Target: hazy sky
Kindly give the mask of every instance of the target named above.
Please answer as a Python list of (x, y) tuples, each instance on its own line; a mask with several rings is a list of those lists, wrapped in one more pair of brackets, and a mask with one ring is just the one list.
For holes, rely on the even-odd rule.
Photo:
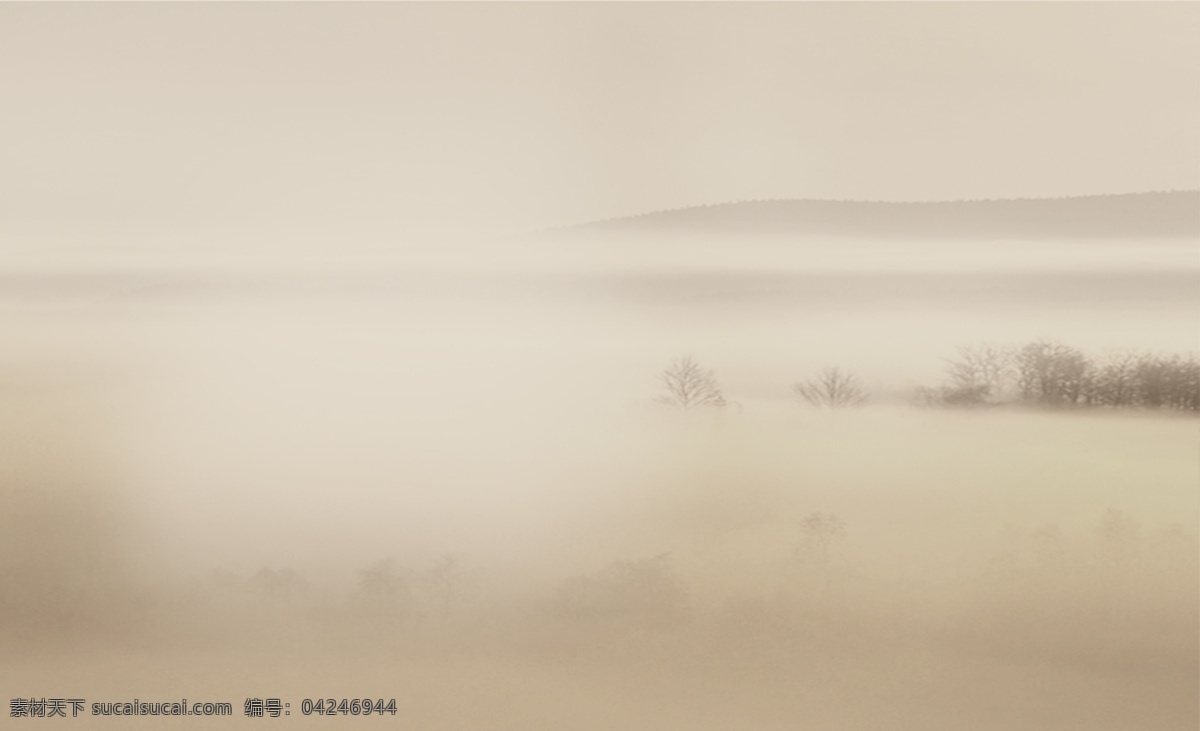
[(1117, 3), (485, 4), (5, 4), (0, 12), (0, 253), (43, 247), (237, 246), (240, 241), (388, 242), (402, 232), (429, 226), (507, 232), (687, 205), (756, 198), (930, 199), (1062, 195), (1200, 187), (1200, 4)]

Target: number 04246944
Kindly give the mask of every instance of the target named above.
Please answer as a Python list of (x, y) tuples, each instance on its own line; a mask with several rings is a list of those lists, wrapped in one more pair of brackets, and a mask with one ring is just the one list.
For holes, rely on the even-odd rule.
[(301, 712), (305, 715), (359, 715), (386, 714), (395, 715), (397, 711), (397, 703), (394, 698), (389, 700), (365, 698), (343, 699), (324, 698), (320, 699), (304, 699), (301, 705)]

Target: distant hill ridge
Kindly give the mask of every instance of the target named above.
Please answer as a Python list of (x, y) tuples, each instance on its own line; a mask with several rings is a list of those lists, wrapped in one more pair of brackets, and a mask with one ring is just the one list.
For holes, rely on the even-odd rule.
[(939, 239), (1066, 238), (1093, 239), (1141, 237), (1146, 238), (1200, 238), (1200, 191), (1172, 191), (1051, 198), (1034, 198), (917, 202), (793, 199), (734, 202), (667, 210), (573, 226), (542, 233), (616, 233), (627, 234), (710, 233), (810, 237), (830, 236)]

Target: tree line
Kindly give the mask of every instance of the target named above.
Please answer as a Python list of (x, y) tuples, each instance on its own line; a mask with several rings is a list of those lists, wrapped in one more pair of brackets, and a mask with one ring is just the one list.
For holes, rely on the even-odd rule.
[[(988, 344), (959, 346), (953, 356), (945, 359), (945, 380), (936, 387), (918, 387), (912, 401), (920, 406), (977, 407), (1016, 404), (1048, 408), (1103, 407), (1200, 412), (1200, 359), (1195, 355), (1163, 354), (1125, 350), (1110, 352), (1097, 359), (1074, 347), (1056, 341), (1040, 340), (1016, 346)], [(721, 409), (729, 405), (713, 371), (702, 367), (692, 356), (677, 359), (659, 375), (664, 389), (657, 402), (665, 406), (686, 411), (700, 408)], [(802, 403), (817, 408), (844, 408), (865, 404), (871, 396), (856, 374), (835, 366), (827, 367), (803, 381), (792, 384), (793, 395)]]
[(1016, 403), (1049, 408), (1093, 407), (1159, 409), (1192, 412), (1200, 411), (1200, 360), (1195, 355), (1163, 354), (1126, 350), (1111, 352), (1099, 358), (1095, 358), (1072, 346), (1053, 341), (1041, 340), (1018, 346), (976, 345), (959, 347), (955, 355), (947, 359), (945, 383), (936, 388), (919, 390), (918, 401), (926, 405), (975, 406)]

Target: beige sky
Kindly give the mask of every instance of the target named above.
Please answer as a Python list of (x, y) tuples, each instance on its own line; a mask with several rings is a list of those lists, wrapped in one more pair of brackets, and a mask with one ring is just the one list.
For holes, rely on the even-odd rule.
[(754, 198), (930, 199), (1065, 195), (1200, 187), (1200, 6), (1194, 3), (524, 4), (118, 4), (0, 4), (0, 253), (39, 247), (196, 246), (251, 240), (319, 240), (328, 245), (391, 241), (404, 231), (444, 225), (457, 230), (510, 232), (672, 207)]

